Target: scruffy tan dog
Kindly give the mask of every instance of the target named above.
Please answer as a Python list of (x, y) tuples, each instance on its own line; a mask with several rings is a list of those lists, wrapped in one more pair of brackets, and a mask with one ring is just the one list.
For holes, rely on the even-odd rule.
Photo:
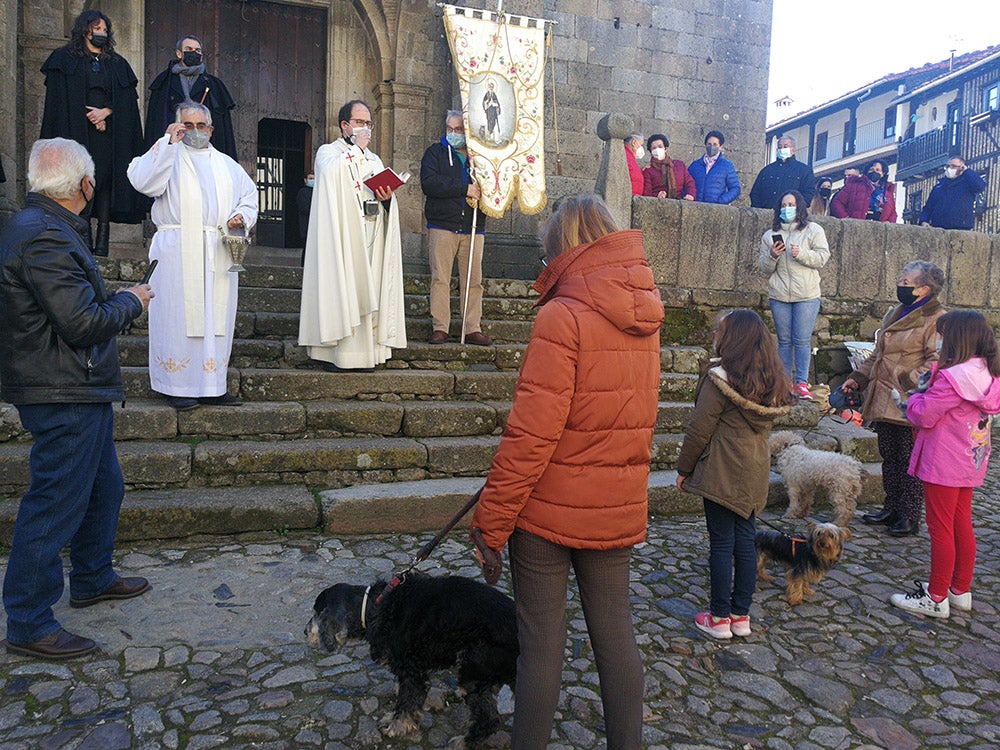
[(782, 476), (789, 496), (789, 506), (784, 518), (806, 518), (811, 511), (815, 490), (825, 489), (835, 512), (834, 522), (839, 526), (847, 527), (854, 516), (857, 502), (866, 473), (858, 460), (850, 456), (834, 452), (811, 449), (805, 446), (801, 437), (790, 431), (772, 432), (769, 442), (771, 454), (776, 456), (776, 465)]
[(805, 597), (814, 593), (811, 586), (822, 580), (826, 574), (840, 559), (845, 542), (851, 538), (850, 530), (831, 523), (816, 523), (808, 521), (809, 533), (807, 538), (793, 537), (779, 531), (757, 530), (755, 537), (757, 556), (758, 580), (772, 583), (774, 579), (765, 569), (771, 559), (785, 566), (786, 598), (789, 605), (798, 606)]

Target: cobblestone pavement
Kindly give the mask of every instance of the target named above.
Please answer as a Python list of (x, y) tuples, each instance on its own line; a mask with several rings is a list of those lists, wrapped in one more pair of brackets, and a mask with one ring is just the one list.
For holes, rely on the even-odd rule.
[[(0, 748), (64, 748), (115, 750), (119, 748), (437, 748), (462, 731), (466, 715), (449, 674), (435, 678), (421, 735), (407, 740), (383, 741), (376, 723), (391, 701), (392, 676), (370, 662), (363, 645), (352, 646), (332, 655), (312, 652), (302, 634), (316, 593), (333, 581), (365, 582), (404, 566), (429, 535), (329, 539), (317, 534), (275, 535), (265, 539), (210, 539), (137, 545), (119, 550), (118, 569), (151, 578), (153, 590), (138, 599), (75, 610), (62, 600), (56, 613), (67, 629), (99, 639), (103, 652), (81, 660), (53, 664), (0, 653)], [(930, 543), (925, 531), (915, 538), (893, 539), (859, 524), (841, 562), (801, 607), (789, 608), (773, 584), (754, 597), (752, 637), (718, 644), (695, 630), (691, 616), (707, 604), (707, 538), (701, 516), (652, 519), (648, 542), (635, 549), (632, 601), (646, 675), (645, 745), (650, 748), (837, 748), (998, 747), (1000, 738), (1000, 621), (995, 604), (1000, 593), (1000, 472), (995, 470), (976, 499), (979, 552), (973, 613), (953, 614), (950, 620), (929, 620), (889, 607), (888, 596), (927, 576)], [(604, 748), (597, 680), (576, 595), (571, 589), (570, 623), (563, 691), (552, 748)], [(420, 568), (428, 573), (478, 575), (463, 533), (455, 533)], [(513, 701), (505, 688), (500, 703), (508, 729)]]

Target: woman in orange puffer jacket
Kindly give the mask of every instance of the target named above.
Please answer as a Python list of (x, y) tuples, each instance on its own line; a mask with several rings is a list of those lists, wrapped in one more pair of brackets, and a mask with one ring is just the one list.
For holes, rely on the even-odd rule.
[(534, 286), (540, 292), (539, 309), (522, 367), (510, 416), (473, 520), (473, 537), (492, 561), (508, 544), (520, 642), (512, 742), (513, 750), (546, 748), (558, 699), (566, 638), (565, 605), (569, 567), (575, 572), (599, 674), (609, 748), (638, 748), (641, 742), (643, 675), (629, 610), (629, 571), (631, 547), (646, 538), (649, 462), (659, 399), (660, 351), (658, 332), (664, 317), (663, 306), (644, 252), (640, 230), (619, 231), (603, 201), (595, 195), (568, 199), (552, 216), (543, 239), (546, 267)]

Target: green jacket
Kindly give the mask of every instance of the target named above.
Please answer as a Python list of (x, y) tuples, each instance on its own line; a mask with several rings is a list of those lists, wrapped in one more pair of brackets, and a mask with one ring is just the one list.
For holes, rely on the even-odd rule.
[(719, 366), (710, 369), (702, 378), (697, 386), (695, 407), (688, 425), (678, 461), (678, 473), (685, 477), (684, 490), (715, 502), (745, 518), (761, 511), (767, 502), (771, 462), (768, 441), (773, 421), (789, 412), (790, 406), (771, 407), (756, 403), (742, 396), (728, 383), (725, 371)]

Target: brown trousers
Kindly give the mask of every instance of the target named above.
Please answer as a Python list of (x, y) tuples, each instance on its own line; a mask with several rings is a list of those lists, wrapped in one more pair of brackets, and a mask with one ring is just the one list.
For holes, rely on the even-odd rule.
[[(461, 311), (465, 309), (465, 299), (466, 281), (469, 275), (470, 245), (471, 235), (456, 233), (440, 229), (428, 228), (429, 260), (431, 274), (430, 301), (433, 330), (448, 332), (451, 320), (450, 299), (450, 285), (453, 263), (458, 258)], [(471, 272), (466, 333), (481, 332), (483, 286), (482, 281), (482, 260), (484, 235), (477, 232), (476, 237), (475, 260)]]

